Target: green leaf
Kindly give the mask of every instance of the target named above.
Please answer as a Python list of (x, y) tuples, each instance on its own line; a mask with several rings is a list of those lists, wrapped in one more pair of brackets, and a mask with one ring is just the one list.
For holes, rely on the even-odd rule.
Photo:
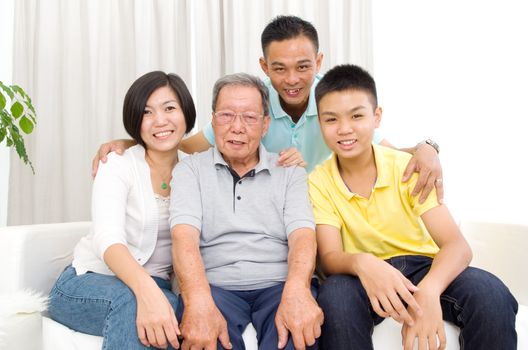
[(22, 115), (22, 114), (24, 110), (23, 106), (17, 100), (11, 107), (11, 112), (16, 120), (17, 119)]
[(21, 138), (15, 138), (14, 140), (15, 148), (20, 158), (22, 158), (26, 163), (27, 161), (27, 156), (25, 147), (24, 142)]
[(12, 119), (9, 113), (5, 112), (7, 113), (0, 113), (0, 116), (2, 120), (3, 124), (8, 125), (12, 125)]
[(17, 85), (10, 85), (11, 90), (18, 93), (23, 97), (27, 97), (27, 95), (23, 89)]
[(13, 143), (14, 141), (16, 151), (19, 156), (19, 158), (23, 160), (25, 164), (28, 164), (31, 168), (34, 175), (35, 172), (33, 166), (27, 154), (23, 138), (19, 136), (15, 138), (13, 138)]
[[(7, 147), (14, 147), (19, 157), (23, 162), (31, 167), (33, 174), (35, 173), (33, 166), (27, 154), (23, 138), (17, 125), (15, 124), (16, 120), (20, 118), (18, 125), (26, 135), (32, 132), (36, 123), (36, 113), (30, 98), (23, 89), (16, 85), (7, 86), (0, 81), (0, 142), (6, 141)], [(15, 102), (11, 106), (10, 111), (6, 110), (7, 101), (6, 96), (10, 97), (11, 102)]]
[(34, 112), (30, 111), (26, 111), (25, 116), (29, 118), (33, 123), (34, 124), (36, 124), (36, 118)]
[[(27, 104), (27, 106), (32, 113), (34, 117), (35, 114), (36, 116), (36, 113), (35, 109), (32, 104), (31, 101), (31, 99), (28, 99)], [(35, 122), (34, 118), (33, 116), (33, 121)]]
[(0, 95), (0, 110), (3, 110), (6, 105), (6, 100), (3, 94), (1, 92)]
[(34, 126), (33, 122), (25, 116), (24, 116), (20, 119), (19, 123), (20, 127), (26, 134), (30, 134), (33, 130)]
[(10, 88), (5, 85), (0, 81), (0, 88), (5, 91), (8, 96), (9, 94), (10, 99), (12, 99), (14, 98), (14, 94)]

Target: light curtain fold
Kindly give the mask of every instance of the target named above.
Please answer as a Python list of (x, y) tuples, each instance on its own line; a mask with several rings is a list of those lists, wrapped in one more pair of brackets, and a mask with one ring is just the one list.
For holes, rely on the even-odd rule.
[(372, 38), (371, 3), (366, 0), (283, 0), (261, 1), (227, 0), (112, 0), (18, 0), (15, 5), (13, 82), (25, 88), (32, 98), (38, 113), (38, 124), (33, 134), (26, 138), (28, 153), (35, 167), (35, 176), (15, 155), (11, 156), (8, 219), (8, 225), (90, 220), (91, 194), (91, 161), (101, 143), (118, 138), (127, 138), (122, 123), (122, 102), (127, 89), (138, 76), (154, 69), (177, 73), (183, 78), (191, 90), (197, 106), (197, 130), (209, 121), (211, 113), (211, 91), (214, 83), (222, 74), (244, 71), (264, 77), (259, 66), (261, 31), (272, 18), (280, 14), (294, 14), (312, 22), (318, 30), (320, 37), (320, 48), (324, 55), (322, 73), (335, 64), (347, 62), (359, 64), (368, 69), (372, 68)]

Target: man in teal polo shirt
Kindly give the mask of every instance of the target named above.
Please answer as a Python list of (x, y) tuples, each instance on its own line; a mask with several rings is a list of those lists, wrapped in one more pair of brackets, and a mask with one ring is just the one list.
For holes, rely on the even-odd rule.
[[(267, 77), (264, 82), (270, 93), (270, 113), (271, 121), (269, 130), (262, 142), (268, 151), (280, 154), (278, 163), (285, 166), (298, 165), (305, 166), (308, 172), (329, 157), (330, 151), (324, 142), (320, 131), (313, 91), (319, 80), (318, 75), (324, 54), (319, 51), (318, 33), (312, 24), (298, 17), (292, 16), (279, 16), (272, 20), (265, 28), (261, 36), (263, 55), (260, 59), (260, 65)], [(419, 179), (413, 192), (414, 196), (421, 192), (420, 202), (423, 202), (433, 187), (436, 187), (439, 203), (443, 198), (442, 171), (438, 155), (438, 146), (431, 140), (418, 143), (415, 147), (399, 149), (413, 154), (402, 181), (407, 181), (415, 170), (420, 173)], [(187, 154), (208, 150), (215, 142), (210, 122), (198, 133), (180, 143), (180, 149)], [(101, 146), (93, 162), (93, 176), (97, 170), (99, 160), (106, 161), (106, 154), (112, 151), (122, 153), (124, 148), (131, 145), (128, 141), (114, 141)], [(376, 132), (373, 142), (394, 148), (391, 144)]]

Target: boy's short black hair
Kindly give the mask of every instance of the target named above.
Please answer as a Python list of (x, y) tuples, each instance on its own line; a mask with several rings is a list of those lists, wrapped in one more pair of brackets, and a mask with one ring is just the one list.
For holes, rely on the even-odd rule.
[(136, 80), (128, 90), (124, 100), (123, 109), (123, 123), (126, 131), (137, 143), (145, 147), (145, 144), (141, 137), (141, 126), (147, 101), (151, 94), (160, 87), (169, 86), (177, 96), (180, 107), (184, 115), (186, 126), (186, 134), (193, 129), (195, 123), (196, 115), (195, 106), (192, 97), (183, 80), (176, 74), (167, 74), (161, 71), (154, 71), (145, 74)]
[(274, 41), (281, 41), (298, 37), (299, 36), (306, 36), (313, 44), (317, 53), (319, 49), (318, 33), (314, 26), (309, 22), (295, 16), (277, 16), (266, 26), (261, 35), (261, 43), (263, 54), (266, 57), (266, 48)]
[(317, 107), (321, 99), (327, 94), (333, 92), (349, 90), (359, 90), (367, 93), (370, 97), (374, 109), (377, 108), (377, 94), (375, 81), (371, 75), (364, 69), (358, 66), (350, 64), (336, 66), (327, 72), (319, 82), (315, 90), (315, 96)]

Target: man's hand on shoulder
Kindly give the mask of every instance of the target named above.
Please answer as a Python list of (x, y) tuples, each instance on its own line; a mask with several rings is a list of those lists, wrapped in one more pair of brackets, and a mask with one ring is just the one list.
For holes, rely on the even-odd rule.
[(128, 139), (118, 139), (120, 140), (115, 140), (105, 143), (101, 145), (92, 161), (92, 175), (93, 179), (96, 176), (99, 164), (99, 161), (102, 161), (104, 164), (107, 160), (107, 156), (110, 152), (114, 152), (122, 156), (125, 150), (135, 145), (135, 141)]
[(405, 170), (402, 180), (404, 182), (408, 181), (414, 172), (418, 172), (419, 176), (418, 180), (412, 193), (414, 197), (421, 192), (419, 200), (420, 204), (424, 202), (434, 187), (436, 187), (437, 197), (440, 204), (443, 202), (443, 191), (442, 169), (436, 148), (427, 143), (421, 142), (415, 148), (414, 153)]
[(297, 148), (293, 147), (286, 149), (279, 152), (279, 157), (278, 161), (277, 161), (280, 166), (287, 167), (294, 166), (296, 165), (302, 167), (306, 167), (307, 165), (303, 158), (302, 154), (301, 153)]
[(313, 297), (309, 287), (302, 285), (290, 284), (286, 282), (283, 292), (281, 302), (279, 305), (275, 319), (279, 339), (278, 348), (281, 349), (286, 346), (288, 339), (288, 331), (291, 335), (295, 349), (303, 349), (307, 346), (313, 345), (315, 341), (321, 334), (321, 326), (324, 320), (323, 312)]
[(218, 340), (225, 349), (232, 349), (232, 344), (230, 343), (226, 320), (216, 306), (211, 297), (194, 297), (185, 307), (180, 327), (181, 333), (183, 338), (182, 349), (216, 349)]

